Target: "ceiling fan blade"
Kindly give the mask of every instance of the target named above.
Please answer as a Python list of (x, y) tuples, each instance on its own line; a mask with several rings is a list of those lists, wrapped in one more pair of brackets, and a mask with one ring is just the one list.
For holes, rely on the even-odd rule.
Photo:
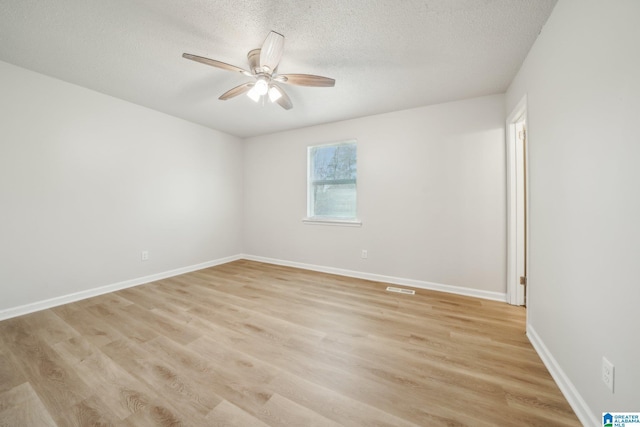
[(256, 83), (250, 82), (238, 86), (231, 89), (223, 94), (218, 98), (221, 100), (226, 100), (248, 92), (255, 84)]
[(272, 83), (272, 87), (277, 89), (281, 96), (281, 97), (276, 100), (275, 102), (279, 104), (280, 106), (286, 110), (290, 110), (293, 106), (290, 98), (284, 90), (280, 87)]
[(278, 33), (271, 31), (263, 43), (260, 53), (260, 66), (268, 69), (267, 72), (272, 73), (277, 68), (283, 52), (284, 44), (284, 36)]
[(283, 74), (276, 76), (273, 80), (284, 83), (288, 84), (304, 86), (319, 87), (331, 87), (335, 86), (335, 80), (330, 78), (321, 76), (305, 74)]
[(239, 67), (215, 60), (187, 53), (182, 53), (184, 58), (188, 59), (208, 65), (230, 71), (239, 72), (249, 76), (253, 75), (250, 72)]

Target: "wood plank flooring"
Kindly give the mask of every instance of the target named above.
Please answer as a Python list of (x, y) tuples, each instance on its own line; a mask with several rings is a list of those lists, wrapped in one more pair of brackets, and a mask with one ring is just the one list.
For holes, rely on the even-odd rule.
[(415, 296), (385, 292), (386, 284), (242, 260), (0, 322), (0, 426), (499, 426), (575, 426), (580, 424), (524, 334), (525, 309), (496, 302), (418, 289)]

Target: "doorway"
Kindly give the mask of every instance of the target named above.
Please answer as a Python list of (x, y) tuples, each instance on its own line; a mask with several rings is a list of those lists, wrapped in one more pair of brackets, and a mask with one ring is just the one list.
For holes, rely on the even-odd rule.
[(526, 306), (528, 289), (528, 241), (529, 233), (528, 214), (529, 198), (527, 174), (528, 158), (528, 138), (526, 97), (524, 97), (509, 116), (506, 123), (507, 185), (507, 287), (508, 303), (515, 305)]

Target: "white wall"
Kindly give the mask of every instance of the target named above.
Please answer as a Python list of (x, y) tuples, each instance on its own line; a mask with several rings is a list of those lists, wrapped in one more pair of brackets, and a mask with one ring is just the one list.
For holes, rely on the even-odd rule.
[[(247, 254), (292, 262), (296, 262), (501, 293), (506, 293), (505, 264), (505, 196), (504, 98), (499, 95), (373, 116), (248, 139), (245, 144), (245, 194), (244, 249)], [(306, 146), (352, 138), (358, 140), (358, 214), (363, 223), (362, 228), (306, 225), (301, 220), (306, 214)], [(368, 259), (360, 259), (361, 249), (368, 249)]]
[[(576, 409), (589, 417), (588, 422), (599, 426), (602, 411), (640, 411), (640, 282), (637, 275), (640, 262), (640, 167), (640, 133), (638, 126), (640, 119), (640, 2), (633, 0), (598, 1), (594, 0), (561, 0), (558, 4), (507, 93), (507, 111), (511, 110), (526, 92), (528, 98), (530, 175), (530, 211), (529, 328), (548, 349), (562, 380), (574, 387), (572, 399)], [(616, 366), (615, 393), (611, 393), (601, 381), (601, 360), (604, 355)]]
[[(0, 310), (16, 307), (241, 253), (242, 183), (242, 141), (237, 138), (76, 86), (0, 62)], [(142, 263), (139, 255), (142, 250), (150, 251), (150, 260)]]

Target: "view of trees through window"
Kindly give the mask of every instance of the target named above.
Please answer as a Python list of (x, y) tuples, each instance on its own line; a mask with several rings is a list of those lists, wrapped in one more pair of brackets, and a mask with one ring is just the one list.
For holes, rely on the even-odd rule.
[(356, 192), (357, 156), (356, 141), (338, 144), (309, 147), (309, 208), (308, 217), (351, 219), (356, 219)]

